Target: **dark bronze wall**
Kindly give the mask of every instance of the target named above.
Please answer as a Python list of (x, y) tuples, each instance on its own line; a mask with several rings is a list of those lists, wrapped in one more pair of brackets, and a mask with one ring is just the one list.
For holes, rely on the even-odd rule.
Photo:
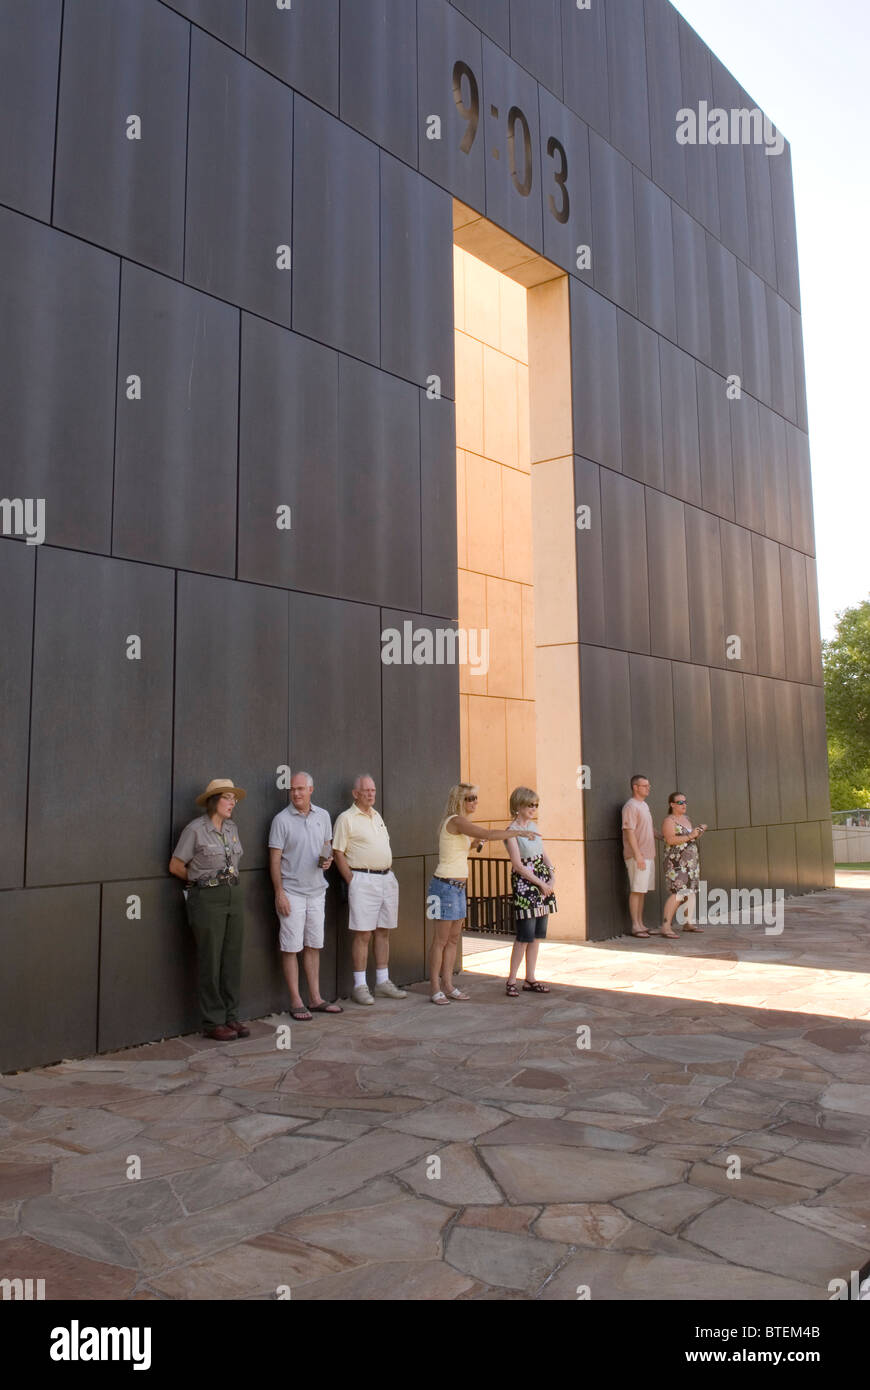
[[(406, 620), (434, 627), (456, 619), (451, 198), (455, 195), (570, 274), (578, 501), (593, 505), (593, 531), (578, 533), (584, 757), (593, 770), (586, 801), (590, 916), (597, 937), (621, 930), (624, 902), (614, 819), (630, 771), (642, 764), (660, 795), (681, 779), (713, 828), (704, 864), (721, 879), (811, 889), (831, 878), (801, 332), (789, 159), (741, 149), (677, 150), (673, 111), (707, 96), (738, 105), (739, 87), (664, 0), (598, 0), (588, 13), (566, 0), (294, 0), (290, 11), (266, 0), (0, 0), (0, 495), (46, 499), (45, 545), (0, 537), (0, 659), (3, 853), (0, 857), (0, 1069), (121, 1046), (195, 1026), (189, 946), (177, 891), (164, 872), (174, 840), (208, 777), (229, 775), (251, 792), (239, 813), (248, 901), (244, 1012), (253, 1014), (283, 1005), (264, 847), (280, 764), (311, 768), (316, 799), (335, 813), (347, 802), (347, 779), (363, 768), (377, 777), (402, 885), (402, 918), (394, 949), (397, 979), (424, 973), (423, 893), (444, 792), (459, 770), (456, 669), (381, 665), (379, 632)], [(334, 891), (324, 988), (345, 987), (349, 963)], [(743, 374), (743, 402), (724, 403), (723, 373)], [(723, 636), (743, 635), (743, 663), (726, 661)], [(592, 245), (593, 269), (576, 268), (579, 243)], [(275, 528), (277, 506), (292, 507), (291, 531)], [(426, 138), (430, 115), (442, 117), (442, 139)], [(129, 636), (141, 637), (141, 660), (126, 659)], [(126, 917), (131, 895), (141, 898), (141, 920)], [(141, 140), (125, 136), (132, 115), (141, 118)], [(279, 247), (290, 247), (293, 269), (278, 268)]]
[[(654, 785), (650, 805), (657, 823), (675, 786), (686, 792), (692, 817), (711, 826), (702, 844), (702, 873), (711, 886), (777, 888), (799, 893), (833, 883), (804, 373), (790, 155), (768, 156), (756, 145), (679, 147), (673, 137), (675, 109), (705, 101), (728, 109), (755, 105), (666, 0), (606, 6), (606, 37), (598, 52), (610, 80), (610, 129), (591, 92), (577, 93), (577, 113), (589, 122), (594, 272), (590, 285), (571, 278), (576, 500), (592, 508), (592, 529), (578, 532), (583, 756), (592, 773), (585, 799), (589, 935), (604, 939), (627, 924), (618, 814), (632, 771), (645, 771)], [(649, 102), (617, 109), (614, 94), (630, 85)], [(743, 398), (729, 402), (725, 379), (740, 376)], [(741, 658), (728, 657), (727, 638), (741, 637)], [(648, 920), (656, 921), (662, 894), (648, 898)], [(643, 17), (645, 43), (628, 37)]]

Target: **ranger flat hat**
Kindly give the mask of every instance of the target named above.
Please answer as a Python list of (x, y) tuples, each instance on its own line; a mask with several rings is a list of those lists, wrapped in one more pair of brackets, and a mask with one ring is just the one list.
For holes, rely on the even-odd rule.
[(202, 793), (195, 799), (197, 805), (204, 806), (209, 798), (215, 795), (231, 792), (236, 796), (237, 801), (241, 802), (247, 795), (245, 790), (234, 785), (230, 779), (213, 779)]

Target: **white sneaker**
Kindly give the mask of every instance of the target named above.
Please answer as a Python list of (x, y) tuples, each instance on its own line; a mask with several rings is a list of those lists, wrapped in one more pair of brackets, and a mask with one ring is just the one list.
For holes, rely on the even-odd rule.
[(375, 995), (395, 999), (403, 999), (407, 997), (407, 992), (399, 988), (389, 979), (380, 983), (376, 983), (375, 988)]
[(357, 1004), (364, 1005), (374, 1005), (374, 998), (366, 983), (353, 988), (351, 997)]

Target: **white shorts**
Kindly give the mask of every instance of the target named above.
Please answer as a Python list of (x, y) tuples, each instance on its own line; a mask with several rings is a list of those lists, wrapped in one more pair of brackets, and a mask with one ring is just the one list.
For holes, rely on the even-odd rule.
[(646, 868), (641, 871), (637, 866), (637, 861), (633, 858), (626, 859), (625, 864), (629, 879), (631, 893), (644, 893), (654, 891), (655, 887), (655, 859), (652, 855), (645, 858)]
[(294, 893), (284, 885), (283, 890), (290, 903), (291, 911), (289, 916), (279, 916), (279, 947), (282, 952), (297, 953), (305, 946), (320, 949), (324, 946), (325, 891), (309, 895)]
[(386, 874), (354, 872), (348, 888), (349, 916), (349, 930), (370, 932), (376, 929), (393, 929), (397, 928), (399, 885), (391, 870)]

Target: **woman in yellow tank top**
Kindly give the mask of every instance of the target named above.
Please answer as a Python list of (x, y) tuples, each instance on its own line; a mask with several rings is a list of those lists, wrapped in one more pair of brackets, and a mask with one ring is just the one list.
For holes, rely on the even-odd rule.
[(524, 832), (517, 828), (489, 830), (470, 819), (478, 805), (478, 788), (471, 784), (459, 783), (451, 789), (439, 831), (439, 861), (427, 890), (427, 916), (433, 923), (433, 937), (429, 955), (431, 1002), (441, 1005), (454, 1001), (466, 1001), (470, 997), (453, 984), (453, 968), (466, 909), (467, 858), (471, 846), (481, 848), (483, 842), (515, 838)]

